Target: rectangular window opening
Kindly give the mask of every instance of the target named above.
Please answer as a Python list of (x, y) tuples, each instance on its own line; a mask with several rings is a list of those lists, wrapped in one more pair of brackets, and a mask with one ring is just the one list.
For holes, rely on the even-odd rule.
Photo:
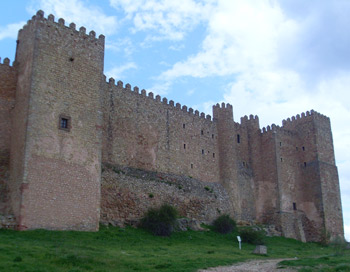
[(293, 202), (293, 210), (297, 210), (296, 204), (297, 203)]
[(68, 119), (64, 118), (61, 118), (61, 128), (66, 129), (68, 129)]
[(303, 145), (302, 150), (305, 151), (305, 147)]
[(183, 124), (183, 128), (185, 129), (185, 124)]
[(215, 158), (215, 153), (213, 153), (213, 158)]
[(58, 128), (62, 130), (69, 131), (70, 131), (71, 125), (71, 118), (68, 116), (64, 115), (60, 115), (59, 117), (59, 121)]
[(201, 135), (204, 135), (204, 131), (202, 129), (201, 131)]
[(241, 135), (237, 134), (237, 143), (240, 143), (240, 136)]
[(202, 149), (202, 154), (204, 154), (204, 149)]
[(214, 134), (212, 134), (212, 139), (214, 139)]
[(191, 169), (193, 169), (193, 164), (191, 164)]
[(186, 149), (186, 144), (183, 145), (184, 149)]

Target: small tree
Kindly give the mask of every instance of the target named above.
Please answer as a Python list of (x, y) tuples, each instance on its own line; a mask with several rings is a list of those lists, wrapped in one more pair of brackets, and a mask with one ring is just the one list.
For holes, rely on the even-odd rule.
[(225, 234), (232, 232), (236, 230), (236, 222), (228, 215), (220, 215), (213, 223), (213, 230), (220, 233)]
[(177, 214), (177, 210), (173, 207), (167, 204), (163, 204), (159, 209), (149, 209), (141, 221), (140, 226), (145, 229), (149, 230), (151, 232), (155, 235), (160, 236), (170, 236), (174, 228), (176, 221)]

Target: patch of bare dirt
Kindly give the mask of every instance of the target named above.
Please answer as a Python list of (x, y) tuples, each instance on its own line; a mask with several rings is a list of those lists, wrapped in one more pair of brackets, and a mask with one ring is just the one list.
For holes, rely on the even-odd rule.
[(210, 268), (206, 270), (200, 270), (197, 272), (278, 272), (276, 271), (283, 272), (293, 272), (297, 271), (297, 270), (290, 268), (278, 268), (277, 263), (284, 260), (291, 260), (289, 259), (271, 259), (269, 260), (254, 260), (242, 263), (240, 263), (230, 266), (225, 266), (213, 268)]

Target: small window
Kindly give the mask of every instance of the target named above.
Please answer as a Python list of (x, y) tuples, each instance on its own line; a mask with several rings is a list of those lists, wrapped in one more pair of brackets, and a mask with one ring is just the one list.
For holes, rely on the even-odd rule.
[(212, 134), (212, 139), (214, 139), (214, 134)]
[(280, 158), (280, 161), (283, 162), (283, 158)]
[(297, 210), (296, 204), (297, 203), (293, 202), (293, 210)]
[(245, 168), (246, 164), (243, 160), (243, 163), (242, 163)]
[(303, 145), (302, 150), (305, 151), (305, 147)]
[(282, 142), (280, 142), (279, 145), (282, 146)]
[(240, 136), (241, 135), (237, 134), (237, 143), (240, 143)]
[(298, 151), (298, 147), (296, 147), (296, 151)]
[(68, 129), (68, 119), (64, 118), (61, 118), (61, 123), (60, 124), (61, 128), (66, 129)]
[(185, 129), (185, 124), (183, 124), (183, 128)]
[(202, 149), (202, 154), (204, 154), (204, 149)]
[(193, 169), (193, 164), (191, 164), (191, 169)]
[(186, 144), (182, 145), (184, 146), (184, 149), (186, 149)]
[(204, 131), (202, 129), (201, 131), (201, 135), (204, 135)]
[(213, 153), (213, 158), (215, 158), (215, 153)]
[(308, 166), (307, 165), (306, 161), (305, 163), (304, 161), (304, 167)]
[(71, 125), (71, 118), (68, 116), (64, 115), (60, 115), (59, 120), (59, 126), (58, 124), (59, 129), (67, 131), (70, 131)]

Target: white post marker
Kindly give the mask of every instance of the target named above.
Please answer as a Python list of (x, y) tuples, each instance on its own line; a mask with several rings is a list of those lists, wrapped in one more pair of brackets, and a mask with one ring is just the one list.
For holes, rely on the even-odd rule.
[(239, 243), (239, 248), (241, 251), (241, 237), (239, 236), (237, 236), (237, 239)]

